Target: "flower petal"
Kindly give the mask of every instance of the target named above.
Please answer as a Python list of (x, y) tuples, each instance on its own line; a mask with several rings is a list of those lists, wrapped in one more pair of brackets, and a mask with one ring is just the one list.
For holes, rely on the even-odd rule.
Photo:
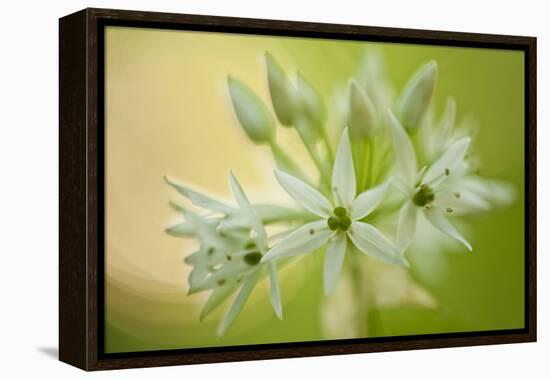
[(202, 244), (210, 246), (214, 246), (218, 248), (226, 248), (232, 241), (219, 235), (216, 231), (216, 224), (211, 222), (212, 220), (207, 219), (187, 209), (183, 211), (185, 221), (190, 223), (195, 229), (196, 233)]
[(349, 207), (355, 198), (356, 192), (356, 183), (355, 170), (351, 150), (350, 142), (347, 128), (345, 128), (341, 136), (335, 160), (332, 177), (332, 189), (335, 202), (345, 207)]
[(267, 249), (267, 235), (264, 227), (260, 219), (255, 210), (250, 203), (240, 184), (232, 172), (230, 172), (230, 182), (233, 194), (238, 204), (240, 209), (244, 212), (249, 221), (251, 226), (256, 233), (257, 237), (257, 241), (260, 249), (262, 253), (265, 253)]
[(483, 178), (476, 176), (470, 176), (460, 181), (460, 186), (459, 191), (467, 191), (477, 195), (492, 205), (503, 206), (510, 204), (516, 196), (516, 191), (512, 184), (506, 182)]
[(463, 137), (452, 144), (442, 155), (439, 159), (428, 168), (423, 179), (423, 183), (429, 184), (440, 178), (444, 178), (455, 171), (455, 169), (462, 164), (463, 160), (471, 141), (470, 137)]
[(315, 250), (323, 246), (326, 242), (334, 233), (328, 227), (326, 220), (320, 220), (303, 225), (287, 236), (282, 239), (269, 250), (263, 257), (262, 262), (270, 261), (274, 259), (305, 254)]
[(368, 255), (379, 259), (388, 263), (406, 266), (408, 265), (404, 257), (400, 253), (396, 246), (377, 229), (369, 224), (361, 222), (353, 222), (349, 231), (348, 234), (353, 243), (359, 250)]
[(301, 206), (315, 215), (322, 217), (328, 217), (332, 211), (330, 203), (323, 195), (314, 188), (289, 174), (275, 169), (275, 175), (278, 181), (286, 192)]
[(442, 120), (440, 122), (439, 131), (439, 135), (437, 141), (437, 148), (445, 149), (447, 143), (451, 136), (453, 127), (455, 122), (456, 108), (456, 104), (454, 98), (450, 97), (452, 98), (448, 98), (446, 106)]
[(409, 246), (413, 239), (415, 233), (417, 220), (417, 214), (418, 208), (411, 202), (413, 201), (409, 201), (403, 205), (400, 211), (397, 230), (397, 245), (401, 253)]
[(225, 315), (222, 321), (218, 327), (217, 332), (218, 336), (223, 336), (227, 330), (235, 320), (243, 308), (246, 302), (257, 282), (259, 277), (259, 269), (247, 278), (241, 289), (233, 303)]
[(457, 240), (466, 246), (468, 250), (472, 251), (472, 247), (464, 237), (462, 236), (449, 219), (440, 208), (432, 207), (431, 209), (423, 211), (429, 222), (436, 228), (445, 234)]
[(270, 262), (269, 265), (270, 287), (271, 303), (276, 314), (279, 319), (282, 319), (282, 307), (280, 289), (277, 273), (276, 264), (275, 262)]
[(408, 186), (413, 186), (416, 174), (417, 174), (417, 164), (416, 157), (412, 143), (409, 137), (392, 111), (388, 109), (388, 116), (390, 128), (396, 156), (396, 160), (398, 168), (403, 176)]
[(184, 222), (174, 225), (165, 229), (166, 233), (173, 236), (180, 237), (191, 237), (195, 235), (196, 231), (194, 227), (190, 222), (184, 221)]
[(201, 290), (205, 290), (207, 288), (202, 286), (204, 282), (205, 282), (207, 278), (209, 273), (208, 268), (204, 265), (196, 265), (193, 269), (189, 275), (188, 279), (189, 287), (189, 294), (197, 292)]
[(201, 311), (200, 317), (200, 321), (204, 320), (204, 319), (216, 309), (236, 290), (238, 286), (236, 281), (217, 287), (212, 291), (207, 300)]
[(175, 189), (181, 194), (186, 197), (190, 199), (193, 204), (199, 207), (212, 210), (218, 212), (226, 213), (230, 213), (235, 210), (230, 206), (209, 196), (191, 189), (187, 187), (174, 182), (173, 180), (165, 176), (165, 181)]
[(380, 185), (370, 189), (360, 194), (353, 202), (351, 208), (351, 217), (353, 220), (357, 220), (367, 216), (373, 211), (377, 208), (384, 198), (387, 192), (389, 185), (389, 181)]
[(328, 246), (325, 254), (324, 265), (324, 290), (326, 295), (332, 292), (336, 286), (343, 263), (346, 250), (347, 238), (345, 233), (339, 233), (329, 240)]

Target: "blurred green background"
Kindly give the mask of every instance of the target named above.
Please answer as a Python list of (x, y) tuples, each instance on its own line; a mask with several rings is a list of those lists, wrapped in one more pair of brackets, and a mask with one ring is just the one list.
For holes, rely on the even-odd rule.
[[(189, 268), (181, 260), (196, 248), (196, 241), (173, 238), (164, 233), (165, 227), (181, 219), (167, 204), (170, 199), (181, 200), (162, 180), (168, 174), (231, 201), (227, 178), (228, 170), (233, 169), (251, 199), (291, 204), (273, 178), (274, 165), (267, 149), (250, 143), (236, 122), (225, 87), (227, 74), (239, 77), (270, 104), (262, 56), (265, 51), (271, 52), (287, 72), (292, 73), (299, 69), (328, 100), (335, 90), (345, 88), (348, 78), (356, 73), (364, 51), (377, 51), (383, 55), (387, 73), (395, 89), (400, 92), (410, 75), (423, 63), (435, 59), (439, 66), (439, 75), (433, 104), (438, 114), (443, 111), (447, 97), (451, 95), (456, 99), (458, 120), (468, 117), (475, 119), (480, 128), (474, 148), (480, 160), (482, 175), (512, 182), (517, 190), (517, 198), (510, 207), (467, 219), (468, 236), (475, 248), (472, 254), (455, 254), (457, 249), (440, 252), (442, 269), (424, 270), (412, 260), (411, 276), (437, 300), (439, 306), (430, 309), (406, 303), (380, 308), (376, 316), (377, 327), (370, 336), (386, 336), (521, 328), (524, 324), (524, 216), (523, 199), (524, 151), (523, 52), (515, 51), (239, 35), (116, 27), (107, 27), (105, 38), (106, 76), (106, 314), (106, 353), (178, 348), (320, 340), (330, 337), (323, 328), (322, 254), (310, 254), (280, 273), (285, 320), (277, 320), (270, 306), (266, 282), (258, 286), (235, 324), (222, 339), (215, 336), (216, 327), (225, 307), (203, 322), (197, 320), (205, 295), (186, 296)], [(305, 168), (313, 170), (313, 166), (294, 134), (278, 127), (278, 139)], [(413, 258), (423, 253), (416, 248)]]

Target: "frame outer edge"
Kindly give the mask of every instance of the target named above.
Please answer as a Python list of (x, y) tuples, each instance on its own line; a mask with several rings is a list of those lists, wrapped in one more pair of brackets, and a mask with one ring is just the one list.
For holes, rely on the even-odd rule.
[[(284, 358), (402, 350), (451, 347), (536, 341), (536, 108), (536, 38), (526, 37), (359, 26), (249, 19), (88, 8), (60, 19), (60, 233), (60, 360), (86, 370), (104, 370), (126, 368)], [(433, 339), (425, 336), (419, 339), (390, 342), (367, 342), (354, 345), (276, 348), (227, 352), (194, 353), (175, 355), (102, 359), (98, 347), (99, 317), (98, 290), (103, 287), (98, 283), (99, 257), (102, 234), (98, 211), (99, 186), (104, 182), (98, 177), (99, 167), (105, 162), (98, 154), (102, 136), (99, 130), (98, 109), (103, 98), (98, 92), (99, 60), (102, 56), (98, 51), (98, 22), (106, 19), (117, 20), (155, 20), (160, 23), (196, 24), (213, 26), (235, 25), (249, 29), (251, 33), (260, 28), (301, 32), (326, 31), (350, 37), (357, 33), (384, 36), (390, 38), (419, 38), (434, 41), (501, 44), (507, 43), (525, 50), (528, 61), (526, 91), (530, 95), (526, 110), (530, 153), (528, 157), (529, 173), (526, 183), (530, 197), (528, 206), (531, 213), (528, 221), (529, 231), (528, 261), (529, 286), (526, 292), (529, 303), (529, 329), (525, 332), (498, 336), (460, 337)]]
[(59, 360), (74, 366), (85, 369), (87, 365), (86, 350), (87, 333), (85, 316), (87, 304), (86, 289), (86, 253), (85, 239), (86, 221), (86, 175), (85, 170), (86, 150), (86, 64), (85, 39), (86, 35), (85, 12), (80, 11), (59, 19), (59, 195)]

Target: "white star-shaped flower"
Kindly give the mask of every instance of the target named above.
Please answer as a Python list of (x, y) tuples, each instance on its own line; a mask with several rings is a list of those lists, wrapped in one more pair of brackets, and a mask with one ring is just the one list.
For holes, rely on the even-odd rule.
[(355, 171), (347, 128), (345, 128), (341, 136), (332, 174), (332, 193), (334, 201), (331, 201), (314, 188), (287, 173), (275, 171), (276, 178), (288, 194), (301, 206), (319, 219), (303, 225), (281, 240), (262, 257), (262, 263), (285, 257), (301, 255), (317, 250), (328, 242), (324, 263), (324, 285), (325, 293), (331, 292), (336, 285), (343, 262), (348, 240), (363, 253), (393, 264), (407, 265), (406, 261), (395, 245), (376, 228), (368, 223), (360, 221), (374, 211), (384, 198), (388, 188), (388, 182), (372, 188), (356, 196), (356, 182)]
[[(201, 313), (201, 320), (218, 307), (223, 301), (239, 288), (239, 292), (218, 327), (218, 335), (223, 335), (239, 315), (259, 279), (265, 274), (269, 275), (271, 303), (278, 318), (282, 319), (282, 309), (280, 289), (275, 262), (262, 263), (261, 258), (269, 249), (267, 233), (255, 207), (251, 204), (235, 176), (230, 172), (230, 183), (233, 194), (238, 206), (232, 207), (210, 197), (168, 180), (171, 185), (198, 205), (226, 215), (222, 218), (204, 217), (186, 209), (182, 210), (186, 221), (169, 229), (171, 233), (184, 236), (189, 235), (196, 235), (202, 243), (200, 249), (186, 258), (185, 262), (194, 266), (189, 278), (190, 294), (208, 290), (212, 291)], [(228, 220), (234, 220), (236, 224), (224, 231), (219, 231), (222, 223)], [(265, 209), (266, 213), (276, 214), (279, 209)]]
[[(471, 141), (470, 137), (463, 137), (453, 142), (433, 164), (418, 170), (415, 152), (410, 139), (398, 120), (391, 111), (387, 111), (395, 149), (397, 166), (401, 174), (394, 181), (400, 191), (404, 193), (407, 198), (400, 211), (397, 232), (397, 243), (401, 251), (405, 250), (411, 242), (415, 233), (418, 215), (421, 211), (428, 221), (436, 228), (445, 234), (461, 242), (470, 250), (473, 250), (470, 244), (455, 227), (448, 216), (455, 211), (450, 205), (452, 200), (460, 196), (455, 187), (447, 184), (455, 183), (461, 178), (454, 173), (463, 165), (465, 156)], [(452, 182), (448, 178), (454, 177)]]

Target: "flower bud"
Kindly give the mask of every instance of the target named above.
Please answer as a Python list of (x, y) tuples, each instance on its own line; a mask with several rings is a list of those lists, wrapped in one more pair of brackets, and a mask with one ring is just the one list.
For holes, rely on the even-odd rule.
[(317, 142), (322, 137), (320, 133), (320, 128), (316, 125), (307, 117), (300, 116), (295, 119), (294, 126), (297, 131), (304, 141), (308, 143), (313, 144)]
[(321, 126), (326, 120), (327, 114), (324, 102), (320, 95), (302, 75), (298, 72), (297, 77), (297, 93), (300, 106), (300, 112), (317, 126)]
[(376, 119), (375, 107), (368, 95), (359, 85), (354, 79), (350, 83), (348, 121), (348, 125), (351, 138), (359, 138), (361, 139), (374, 137), (379, 132), (379, 126)]
[(228, 86), (230, 95), (235, 112), (240, 124), (250, 139), (257, 144), (262, 144), (267, 143), (273, 139), (275, 132), (275, 121), (262, 101), (253, 91), (240, 81), (230, 76), (228, 78)]
[(283, 125), (288, 127), (292, 125), (294, 121), (296, 94), (296, 90), (286, 74), (278, 63), (271, 54), (267, 53), (265, 55), (269, 90), (273, 107), (278, 120)]
[(431, 100), (437, 75), (437, 63), (434, 61), (430, 61), (419, 69), (408, 82), (400, 97), (397, 107), (397, 113), (402, 124), (409, 133), (414, 133), (418, 128), (421, 120), (428, 108)]

